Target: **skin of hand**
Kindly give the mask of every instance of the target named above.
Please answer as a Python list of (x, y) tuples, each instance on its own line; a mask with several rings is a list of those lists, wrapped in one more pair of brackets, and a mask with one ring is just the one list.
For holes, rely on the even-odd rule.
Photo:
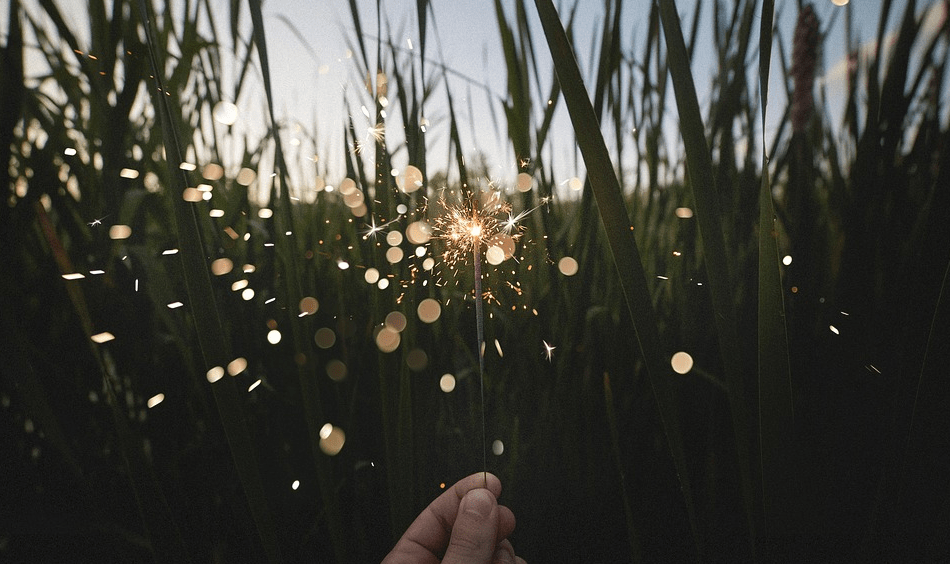
[(497, 498), (501, 492), (501, 481), (491, 473), (479, 472), (462, 479), (438, 497), (417, 517), (384, 560), (383, 564), (524, 564), (524, 560), (515, 556), (513, 547), (507, 538), (515, 529), (515, 517), (509, 508), (497, 504)]

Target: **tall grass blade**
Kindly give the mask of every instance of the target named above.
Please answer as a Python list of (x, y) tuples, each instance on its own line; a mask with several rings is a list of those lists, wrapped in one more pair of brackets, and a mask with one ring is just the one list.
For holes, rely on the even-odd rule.
[[(188, 300), (192, 309), (198, 343), (207, 367), (226, 366), (231, 360), (226, 339), (216, 303), (208, 269), (202, 235), (194, 207), (180, 197), (188, 184), (187, 179), (180, 167), (184, 155), (175, 130), (173, 116), (163, 80), (165, 66), (162, 62), (160, 47), (155, 43), (151, 12), (146, 0), (140, 0), (137, 6), (146, 34), (146, 42), (156, 87), (150, 89), (161, 124), (171, 187), (167, 192), (172, 201)], [(257, 452), (248, 430), (235, 383), (228, 377), (213, 384), (212, 389), (228, 442), (263, 548), (269, 562), (273, 564), (281, 561), (276, 531), (257, 463)]]
[(777, 537), (791, 533), (788, 528), (792, 523), (792, 502), (800, 492), (797, 487), (795, 447), (794, 414), (785, 309), (770, 179), (768, 155), (766, 151), (765, 132), (774, 4), (773, 0), (764, 0), (760, 32), (760, 64), (759, 68), (763, 150), (761, 187), (759, 197), (758, 278), (758, 383), (759, 447), (764, 531), (767, 541), (774, 545)]
[[(274, 110), (274, 100), (261, 5), (261, 0), (248, 0), (267, 103), (267, 115), (275, 149), (275, 168), (278, 185), (278, 232), (289, 234), (281, 239), (284, 244), (278, 247), (289, 304), (298, 304), (303, 297), (298, 259), (297, 238), (289, 189), (288, 169), (284, 156), (279, 127)], [(299, 363), (297, 367), (302, 402), (324, 510), (334, 552), (338, 561), (347, 561), (346, 535), (328, 461), (319, 448), (319, 431), (325, 420), (316, 380), (308, 369), (308, 364)], [(311, 342), (301, 327), (292, 325), (291, 332), (295, 350), (309, 357), (312, 349)]]
[(750, 435), (745, 397), (742, 356), (738, 338), (730, 271), (716, 187), (713, 183), (714, 173), (684, 39), (674, 0), (659, 0), (659, 9), (668, 52), (669, 69), (674, 89), (685, 153), (690, 186), (694, 197), (697, 219), (709, 283), (716, 328), (724, 367), (737, 449), (740, 479), (750, 538), (750, 546), (755, 546), (755, 529), (753, 513), (754, 499), (751, 474)]
[(571, 48), (552, 0), (536, 0), (536, 5), (580, 149), (587, 168), (590, 185), (596, 199), (623, 293), (635, 330), (640, 352), (644, 360), (659, 414), (660, 421), (675, 468), (698, 552), (699, 542), (695, 520), (695, 511), (687, 472), (686, 459), (670, 387), (664, 378), (669, 372), (669, 368), (661, 357), (662, 345), (642, 263), (621, 192), (599, 124)]

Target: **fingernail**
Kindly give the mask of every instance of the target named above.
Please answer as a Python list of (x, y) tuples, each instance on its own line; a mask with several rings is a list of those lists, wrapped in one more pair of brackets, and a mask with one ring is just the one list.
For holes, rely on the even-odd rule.
[(494, 499), (492, 495), (488, 490), (482, 489), (476, 489), (467, 493), (463, 500), (463, 510), (464, 512), (480, 518), (486, 518), (490, 513), (494, 504)]

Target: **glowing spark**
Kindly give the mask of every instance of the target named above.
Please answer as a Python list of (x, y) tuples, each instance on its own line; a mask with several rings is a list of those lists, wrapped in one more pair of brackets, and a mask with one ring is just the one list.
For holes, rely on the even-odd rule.
[(108, 215), (106, 215), (101, 218), (95, 219), (92, 222), (88, 222), (87, 225), (91, 227), (102, 225), (102, 220), (108, 217)]
[(553, 356), (553, 351), (557, 348), (551, 345), (547, 342), (543, 340), (542, 342), (545, 350), (545, 356), (547, 361), (551, 363)]

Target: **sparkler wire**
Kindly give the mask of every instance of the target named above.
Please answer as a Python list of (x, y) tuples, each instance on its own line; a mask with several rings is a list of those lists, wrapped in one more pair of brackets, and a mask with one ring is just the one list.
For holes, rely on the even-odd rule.
[(477, 342), (477, 347), (479, 363), (479, 380), (481, 399), (481, 425), (484, 484), (487, 489), (487, 444), (485, 414), (484, 357), (484, 320), (481, 281), (481, 259), (480, 240), (476, 238), (473, 244), (474, 250), (474, 274)]

